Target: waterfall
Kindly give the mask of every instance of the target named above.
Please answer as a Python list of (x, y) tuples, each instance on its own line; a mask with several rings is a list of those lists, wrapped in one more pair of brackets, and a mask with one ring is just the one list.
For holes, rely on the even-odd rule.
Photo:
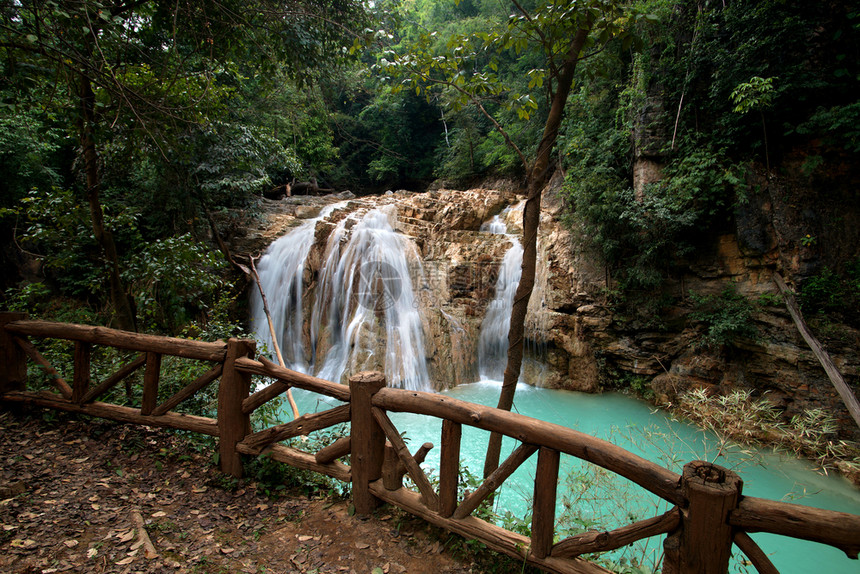
[[(271, 244), (257, 265), (261, 285), (267, 299), (275, 332), (287, 367), (302, 372), (308, 372), (308, 358), (303, 345), (302, 326), (303, 278), (306, 260), (313, 242), (315, 227), (318, 219), (313, 219), (305, 222)], [(251, 297), (251, 326), (258, 339), (268, 351), (275, 352), (262, 300), (258, 292), (254, 290)]]
[(501, 264), (495, 288), (495, 297), (488, 307), (487, 312), (481, 325), (478, 348), (479, 375), (482, 380), (502, 381), (507, 360), (507, 340), (514, 297), (521, 275), (523, 249), (519, 240), (513, 235), (508, 234), (504, 219), (506, 212), (502, 213), (483, 225), (481, 229), (496, 234), (506, 234), (512, 243)]
[[(413, 290), (412, 274), (423, 282), (423, 269), (414, 243), (403, 235), (395, 232), (391, 223), (394, 214), (390, 206), (385, 208), (353, 212), (339, 222), (329, 234), (313, 293), (313, 305), (308, 310), (303, 298), (310, 300), (310, 293), (303, 293), (306, 287), (305, 268), (314, 238), (317, 223), (329, 215), (334, 208), (330, 209), (319, 218), (306, 222), (272, 244), (259, 265), (261, 280), (270, 302), (273, 319), (288, 367), (335, 381), (341, 381), (345, 374), (383, 367), (389, 386), (417, 390), (428, 390), (430, 386), (425, 357), (422, 322)], [(271, 343), (261, 303), (258, 295), (252, 301), (253, 325), (261, 341)]]

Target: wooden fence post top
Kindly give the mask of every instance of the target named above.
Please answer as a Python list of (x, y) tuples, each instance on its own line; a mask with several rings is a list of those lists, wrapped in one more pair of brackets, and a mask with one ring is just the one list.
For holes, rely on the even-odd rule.
[(376, 371), (363, 371), (349, 377), (349, 381), (350, 385), (360, 385), (368, 388), (372, 388), (374, 392), (386, 386), (385, 376), (383, 373)]
[(674, 556), (674, 548), (666, 548), (668, 560), (666, 571), (681, 574), (727, 574), (733, 539), (733, 530), (728, 521), (729, 515), (737, 506), (741, 496), (743, 482), (736, 473), (707, 461), (693, 461), (684, 466), (681, 481), (683, 493), (689, 503), (682, 513), (677, 562)]
[(688, 463), (683, 467), (682, 482), (686, 489), (709, 490), (715, 493), (720, 491), (727, 495), (731, 493), (741, 494), (743, 482), (740, 476), (734, 472), (709, 462), (700, 460)]

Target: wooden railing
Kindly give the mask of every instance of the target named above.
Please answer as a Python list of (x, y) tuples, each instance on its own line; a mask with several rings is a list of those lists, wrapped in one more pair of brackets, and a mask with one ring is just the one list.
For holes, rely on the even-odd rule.
[[(579, 556), (617, 549), (646, 538), (665, 535), (663, 573), (726, 573), (733, 543), (761, 573), (778, 572), (748, 533), (767, 532), (832, 545), (856, 560), (860, 545), (860, 516), (743, 496), (741, 478), (735, 473), (704, 461), (690, 461), (679, 475), (608, 442), (565, 427), (435, 394), (386, 388), (384, 376), (376, 372), (355, 374), (346, 386), (288, 370), (261, 358), (256, 361), (253, 341), (231, 339), (224, 343), (209, 343), (130, 333), (106, 328), (26, 320), (24, 314), (0, 313), (0, 400), (27, 403), (126, 422), (188, 430), (218, 437), (221, 470), (238, 477), (242, 472), (242, 455), (268, 454), (275, 460), (351, 483), (356, 511), (365, 515), (385, 501), (441, 527), (479, 541), (496, 550), (524, 560), (552, 573), (595, 573), (607, 570)], [(672, 505), (670, 511), (609, 531), (588, 531), (556, 542), (555, 519), (560, 460), (562, 453), (595, 464), (633, 482)], [(520, 535), (482, 520), (472, 514), (516, 469), (537, 452), (537, 461), (532, 512), (531, 536)], [(520, 443), (508, 458), (472, 492), (459, 499), (460, 441), (464, 425), (509, 436)], [(252, 433), (250, 414), (294, 386), (336, 399), (344, 404)], [(411, 412), (441, 419), (439, 486), (435, 488), (419, 465), (432, 445), (428, 443), (411, 455), (388, 412)], [(212, 363), (211, 368), (167, 398), (159, 396), (161, 357), (167, 355)], [(91, 380), (90, 355), (94, 344), (140, 352), (139, 356), (100, 382)], [(30, 341), (31, 337), (69, 340), (75, 343), (71, 385), (55, 370)], [(351, 433), (312, 453), (281, 444), (285, 440), (349, 421)], [(143, 391), (139, 408), (96, 401), (113, 387), (143, 367)], [(185, 401), (219, 379), (216, 419), (175, 412)], [(28, 359), (48, 374), (56, 391), (27, 391)], [(251, 394), (252, 376), (263, 376), (275, 382)], [(407, 473), (417, 490), (403, 488), (402, 478)], [(350, 466), (339, 461), (349, 455)]]

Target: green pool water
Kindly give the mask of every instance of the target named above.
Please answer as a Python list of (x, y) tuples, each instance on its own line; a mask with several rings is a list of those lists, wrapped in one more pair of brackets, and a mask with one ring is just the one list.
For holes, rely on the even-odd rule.
[[(811, 463), (767, 450), (744, 449), (736, 445), (722, 443), (713, 435), (688, 424), (673, 420), (664, 413), (637, 399), (618, 393), (589, 394), (543, 389), (519, 384), (513, 410), (522, 414), (575, 429), (611, 441), (636, 454), (679, 472), (684, 463), (697, 459), (708, 460), (739, 473), (744, 481), (743, 492), (747, 495), (860, 514), (860, 492), (842, 477), (818, 473)], [(665, 512), (670, 506), (632, 483), (563, 455), (559, 481), (557, 518), (561, 528), (606, 530)], [(773, 535), (755, 533), (751, 535), (783, 574), (816, 572), (860, 574), (860, 562), (848, 559), (842, 552), (827, 546)], [(532, 456), (501, 488), (494, 510), (496, 514), (524, 519), (530, 506), (536, 456)], [(436, 445), (421, 467), (433, 475), (438, 468), (441, 420), (405, 413), (390, 413), (391, 419), (408, 440), (412, 451), (426, 441)], [(466, 465), (475, 476), (481, 473), (489, 433), (464, 426), (461, 447), (461, 467)], [(458, 387), (445, 393), (459, 399), (493, 407), (498, 399), (499, 382), (483, 381)], [(661, 552), (662, 537), (655, 537), (635, 551), (609, 556), (614, 560), (633, 557), (650, 562), (658, 560)], [(319, 396), (300, 392), (297, 396), (303, 412), (325, 408)], [(733, 572), (755, 572), (739, 558), (732, 563)], [(503, 445), (503, 457), (519, 444), (507, 438)]]

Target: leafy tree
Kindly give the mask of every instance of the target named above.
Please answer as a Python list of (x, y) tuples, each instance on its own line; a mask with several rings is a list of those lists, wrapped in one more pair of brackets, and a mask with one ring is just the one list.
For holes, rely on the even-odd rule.
[(764, 110), (772, 105), (774, 93), (773, 78), (763, 78), (754, 75), (748, 82), (742, 83), (733, 90), (730, 97), (735, 106), (733, 112), (743, 114), (752, 111), (758, 111), (761, 117), (764, 140), (767, 169), (770, 170), (770, 164), (767, 140), (767, 132), (764, 114)]
[[(127, 286), (123, 283), (113, 230), (104, 223), (102, 148), (113, 130), (125, 130), (129, 141), (147, 140), (166, 159), (170, 154), (170, 135), (179, 125), (205, 122), (208, 114), (224, 111), (236, 84), (248, 77), (274, 81), (284, 75), (301, 84), (311, 81), (313, 67), (338, 64), (343, 44), (359, 38), (354, 30), (362, 30), (367, 22), (363, 4), (357, 0), (336, 0), (285, 4), (269, 0), (209, 3), (117, 0), (118, 1), (46, 2), (5, 3), (0, 13), (0, 54), (7, 76), (19, 91), (32, 93), (34, 84), (40, 88), (31, 100), (56, 111), (79, 140), (84, 189), (94, 235), (107, 263), (109, 290), (117, 327), (135, 329), (135, 315)], [(54, 97), (57, 90), (69, 99)]]
[[(549, 177), (555, 146), (577, 65), (581, 59), (599, 51), (610, 40), (621, 38), (628, 46), (632, 40), (629, 32), (637, 17), (635, 13), (622, 10), (621, 3), (602, 0), (579, 2), (567, 0), (545, 0), (530, 6), (514, 1), (515, 12), (507, 21), (486, 31), (455, 35), (448, 39), (445, 53), (435, 53), (432, 34), (421, 34), (402, 55), (393, 52), (383, 55), (380, 66), (390, 75), (402, 78), (399, 85), (419, 92), (429, 89), (442, 91), (454, 109), (472, 105), (488, 119), (507, 146), (515, 153), (526, 176), (522, 275), (515, 296), (510, 325), (508, 358), (498, 407), (510, 411), (522, 364), (524, 321), (535, 278), (536, 244), (542, 190)], [(546, 104), (542, 134), (533, 154), (527, 155), (488, 107), (488, 102), (499, 102), (526, 121), (539, 109), (538, 94), (545, 96)], [(540, 65), (529, 71), (527, 92), (510, 91), (498, 72), (504, 55), (534, 53)], [(485, 477), (498, 467), (502, 435), (494, 434), (491, 438), (484, 470)]]

